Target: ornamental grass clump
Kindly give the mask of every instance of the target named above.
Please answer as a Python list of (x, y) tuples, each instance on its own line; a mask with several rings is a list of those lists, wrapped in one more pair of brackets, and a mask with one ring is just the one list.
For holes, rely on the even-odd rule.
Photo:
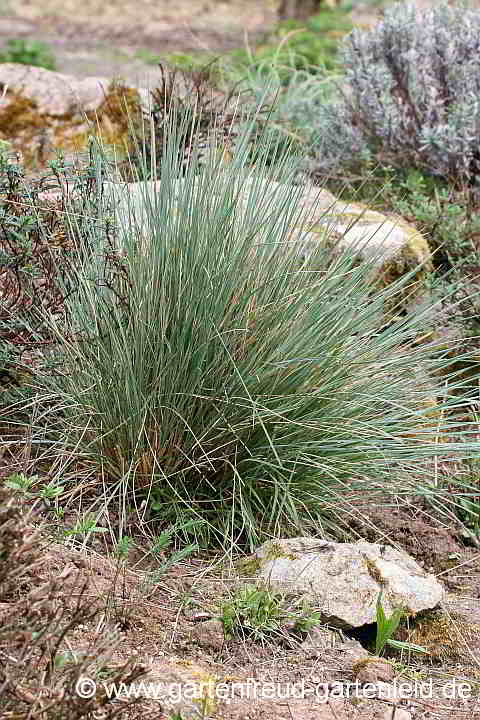
[(421, 11), (413, 5), (398, 3), (385, 10), (384, 18), (370, 30), (355, 29), (345, 41), (344, 54), (346, 77), (340, 98), (335, 103), (319, 106), (316, 132), (318, 168), (327, 171), (354, 165), (360, 160), (369, 158), (383, 165), (406, 168), (415, 167), (458, 183), (474, 182), (480, 170), (479, 141), (480, 106), (480, 11), (461, 7), (452, 7), (444, 3), (430, 9)]
[[(299, 201), (304, 187), (287, 182), (298, 166), (288, 152), (276, 162), (274, 183), (268, 166), (269, 148), (250, 166), (248, 129), (243, 130), (229, 164), (216, 152), (200, 171), (195, 151), (186, 169), (178, 151), (184, 132), (170, 116), (158, 167), (141, 175), (159, 178), (155, 183), (122, 184), (106, 183), (99, 189), (101, 222), (91, 223), (90, 252), (79, 256), (63, 316), (49, 319), (59, 341), (55, 351), (49, 348), (49, 367), (36, 375), (29, 446), (39, 461), (61, 479), (71, 498), (84, 487), (97, 487), (96, 501), (123, 508), (121, 514), (145, 501), (152, 517), (167, 525), (192, 521), (201, 542), (232, 543), (251, 547), (269, 533), (301, 534), (320, 529), (335, 535), (345, 517), (345, 508), (365, 498), (412, 491), (421, 476), (422, 462), (437, 456), (472, 456), (480, 447), (473, 441), (474, 423), (457, 424), (452, 410), (467, 407), (473, 390), (449, 372), (449, 357), (432, 345), (411, 342), (422, 322), (421, 313), (386, 328), (383, 310), (404, 293), (413, 275), (381, 290), (372, 281), (372, 264), (357, 262), (355, 251), (338, 252), (321, 234), (306, 253), (308, 221)], [(117, 228), (113, 236), (101, 230), (112, 223)]]

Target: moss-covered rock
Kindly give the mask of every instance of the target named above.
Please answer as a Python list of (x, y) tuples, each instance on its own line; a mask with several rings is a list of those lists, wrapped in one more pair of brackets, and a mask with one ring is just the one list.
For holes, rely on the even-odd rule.
[(82, 80), (41, 68), (12, 63), (0, 64), (0, 82), (4, 88), (4, 97), (0, 107), (0, 139), (10, 142), (14, 150), (20, 152), (27, 167), (45, 165), (53, 158), (56, 150), (60, 149), (66, 153), (83, 151), (87, 146), (89, 137), (93, 134), (100, 136), (103, 142), (124, 152), (128, 139), (129, 113), (132, 120), (139, 116), (144, 91), (102, 78), (89, 78)]
[[(340, 250), (350, 249), (358, 255), (359, 260), (368, 260), (374, 262), (376, 282), (383, 288), (408, 273), (413, 272), (412, 283), (409, 284), (405, 300), (411, 303), (414, 295), (424, 295), (426, 291), (426, 278), (433, 269), (430, 249), (426, 238), (415, 228), (398, 216), (387, 216), (370, 209), (365, 205), (353, 203), (347, 204), (336, 202), (327, 212), (313, 222), (310, 230), (313, 235), (324, 235), (327, 227), (329, 231), (329, 243), (336, 243)], [(398, 303), (398, 295), (394, 301)]]
[[(307, 263), (310, 250), (326, 241), (331, 245), (356, 254), (360, 260), (372, 261), (372, 268), (376, 281), (386, 286), (408, 272), (415, 271), (414, 279), (419, 285), (418, 292), (426, 293), (424, 281), (427, 273), (432, 269), (430, 248), (424, 236), (401, 218), (389, 217), (359, 204), (346, 204), (337, 200), (331, 193), (308, 184), (298, 191), (297, 197), (302, 227), (291, 227), (290, 241), (299, 241), (299, 254)], [(127, 218), (129, 207), (134, 211), (141, 227), (145, 219), (143, 205), (145, 189), (154, 193), (159, 185), (153, 182), (146, 185), (139, 183), (130, 183), (124, 186), (108, 186), (118, 198), (118, 209), (120, 216), (125, 210)], [(252, 184), (261, 183), (266, 195), (277, 193), (278, 183), (269, 179), (260, 179), (252, 173), (243, 177), (239, 199), (247, 206)], [(411, 282), (408, 291), (410, 297), (413, 291)]]

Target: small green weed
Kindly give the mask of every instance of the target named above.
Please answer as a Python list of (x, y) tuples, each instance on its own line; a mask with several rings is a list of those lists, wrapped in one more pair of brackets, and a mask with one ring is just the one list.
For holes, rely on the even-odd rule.
[(322, 624), (322, 617), (320, 613), (315, 612), (306, 610), (306, 612), (296, 619), (295, 624), (295, 631), (303, 634), (307, 633), (314, 628)]
[(264, 636), (280, 630), (281, 621), (286, 616), (282, 611), (282, 598), (268, 589), (260, 589), (253, 585), (247, 585), (233, 595), (232, 599), (222, 606), (221, 618), (226, 636), (236, 636), (240, 631), (251, 633), (258, 637)]
[(386, 616), (382, 604), (382, 600), (383, 592), (380, 592), (377, 600), (376, 619), (377, 630), (375, 646), (376, 655), (380, 656), (387, 644), (396, 649), (428, 654), (428, 651), (424, 648), (415, 644), (398, 641), (391, 639), (405, 615), (405, 611), (401, 608), (396, 608), (388, 619)]
[(37, 475), (28, 476), (23, 473), (13, 473), (4, 481), (4, 485), (8, 488), (18, 492), (29, 498), (36, 498), (40, 499), (49, 507), (52, 501), (56, 500), (63, 493), (63, 486), (53, 481), (39, 487), (33, 488), (39, 480)]
[(387, 618), (383, 609), (382, 602), (383, 593), (380, 592), (377, 600), (376, 617), (377, 630), (375, 648), (376, 654), (380, 655), (388, 642), (396, 631), (404, 615), (404, 610), (400, 608), (394, 610), (390, 618)]
[(234, 593), (233, 597), (221, 607), (221, 618), (226, 636), (231, 637), (241, 634), (251, 634), (256, 639), (262, 639), (282, 632), (282, 628), (286, 623), (293, 624), (293, 633), (301, 635), (306, 634), (314, 627), (322, 624), (321, 615), (304, 606), (300, 611), (296, 611), (286, 606), (282, 596), (266, 588), (259, 588), (252, 584), (248, 584)]
[(134, 542), (132, 538), (128, 536), (122, 536), (118, 542), (115, 548), (115, 554), (119, 559), (126, 560), (131, 549), (134, 545)]
[(156, 559), (160, 560), (160, 565), (152, 575), (151, 582), (158, 582), (161, 577), (174, 565), (184, 560), (199, 550), (199, 545), (195, 542), (190, 542), (178, 550), (174, 550), (168, 558), (164, 559), (165, 552), (170, 548), (173, 543), (174, 539), (182, 533), (188, 537), (195, 528), (204, 523), (192, 519), (182, 523), (175, 524), (163, 531), (158, 535), (153, 537), (151, 546), (149, 549), (150, 554)]
[(33, 495), (29, 492), (34, 484), (38, 480), (38, 476), (32, 476), (28, 477), (23, 473), (13, 473), (5, 480), (4, 485), (8, 488), (22, 493), (22, 494), (31, 496)]
[[(197, 528), (204, 524), (202, 520), (194, 519), (190, 519), (186, 521), (174, 524), (163, 531), (158, 535), (153, 537), (151, 546), (149, 552), (154, 556), (158, 556), (164, 553), (172, 544), (175, 538), (181, 534), (185, 537), (190, 537), (192, 533)], [(192, 543), (189, 547), (196, 547), (196, 543)], [(155, 511), (155, 505), (153, 502), (152, 507)]]
[(98, 517), (93, 513), (87, 513), (84, 517), (79, 519), (73, 528), (64, 531), (65, 537), (82, 536), (85, 540), (91, 533), (99, 534), (108, 532), (107, 528), (97, 525)]
[(45, 44), (41, 42), (33, 40), (27, 40), (23, 38), (13, 38), (8, 41), (3, 52), (0, 52), (0, 63), (17, 63), (42, 67), (52, 71), (56, 69), (56, 64), (55, 59), (49, 47)]
[(62, 653), (58, 653), (55, 658), (54, 664), (56, 669), (61, 669), (71, 664), (76, 664), (79, 662), (79, 658), (77, 654), (71, 651), (67, 651)]
[(199, 546), (196, 544), (190, 544), (182, 548), (173, 552), (166, 560), (162, 562), (159, 568), (152, 574), (151, 582), (155, 583), (159, 581), (162, 576), (173, 566), (178, 563), (181, 562), (199, 550)]
[(61, 495), (63, 491), (63, 486), (59, 485), (53, 481), (50, 481), (49, 483), (38, 490), (38, 495), (44, 502), (48, 506), (50, 506), (50, 503), (55, 500)]

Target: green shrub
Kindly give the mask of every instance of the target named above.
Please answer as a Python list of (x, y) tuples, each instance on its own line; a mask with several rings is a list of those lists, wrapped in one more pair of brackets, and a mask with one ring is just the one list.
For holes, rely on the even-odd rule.
[[(2, 148), (0, 156), (0, 187), (2, 194), (0, 205), (0, 280), (1, 284), (0, 301), (0, 369), (2, 376), (2, 385), (17, 384), (16, 374), (21, 369), (24, 352), (40, 337), (42, 321), (37, 316), (38, 305), (54, 303), (57, 294), (54, 252), (45, 242), (44, 231), (49, 223), (44, 213), (43, 222), (35, 205), (34, 197), (24, 183), (24, 169), (8, 152), (6, 148)], [(50, 231), (55, 232), (54, 222), (50, 223)]]
[(394, 211), (410, 222), (415, 223), (428, 237), (430, 246), (435, 252), (434, 263), (440, 274), (445, 274), (454, 270), (457, 277), (468, 269), (472, 270), (478, 263), (478, 238), (480, 230), (480, 221), (471, 197), (465, 193), (456, 192), (446, 181), (415, 169), (398, 170), (391, 167), (378, 167), (374, 169), (367, 167), (363, 176), (350, 178), (347, 172), (336, 182), (330, 181), (329, 185), (334, 192), (341, 193), (345, 199), (359, 199), (381, 210)]
[(56, 64), (55, 59), (49, 47), (45, 44), (41, 42), (33, 40), (27, 40), (22, 38), (9, 39), (6, 45), (6, 49), (0, 53), (0, 63), (18, 63), (22, 64), (42, 67), (52, 71), (56, 69)]
[(338, 68), (340, 59), (338, 55), (341, 39), (353, 29), (352, 21), (347, 13), (341, 8), (326, 9), (317, 15), (311, 17), (304, 23), (291, 20), (281, 23), (271, 39), (281, 42), (285, 40), (287, 48), (297, 57), (297, 69), (308, 69), (312, 72), (316, 72), (319, 67), (326, 69)]
[[(66, 165), (60, 155), (40, 179), (30, 180), (25, 179), (25, 169), (7, 147), (0, 148), (0, 385), (1, 390), (0, 407), (5, 407), (9, 399), (21, 392), (20, 386), (28, 387), (28, 381), (36, 367), (39, 356), (46, 353), (53, 340), (52, 331), (45, 322), (45, 314), (62, 314), (64, 299), (75, 289), (69, 282), (69, 267), (79, 252), (84, 252), (85, 227), (90, 221), (83, 212), (86, 206), (91, 207), (94, 184), (89, 158), (85, 158), (82, 169), (74, 169), (71, 164)], [(80, 195), (75, 208), (68, 202), (69, 212), (79, 212), (74, 228), (65, 213), (66, 197)], [(40, 193), (46, 191), (58, 192), (57, 202), (49, 203), (41, 199)]]
[(395, 210), (408, 219), (414, 220), (429, 233), (434, 248), (443, 251), (439, 255), (447, 270), (452, 268), (463, 269), (462, 265), (474, 266), (478, 261), (478, 250), (474, 241), (480, 231), (480, 218), (474, 213), (468, 199), (457, 195), (443, 182), (432, 183), (427, 176), (418, 171), (411, 171), (404, 174), (404, 179), (397, 176), (395, 181), (397, 186), (396, 192), (389, 192)]
[[(475, 389), (448, 373), (451, 361), (433, 346), (409, 344), (423, 318), (415, 315), (381, 331), (384, 304), (390, 305), (409, 278), (381, 291), (372, 286), (370, 264), (357, 265), (351, 252), (336, 256), (320, 241), (304, 266), (298, 244), (292, 244), (290, 228), (302, 220), (297, 200), (303, 188), (287, 183), (272, 184), (265, 192), (267, 146), (253, 169), (249, 166), (248, 135), (240, 136), (232, 163), (225, 165), (213, 160), (199, 173), (196, 155), (185, 169), (178, 155), (185, 131), (170, 113), (156, 175), (158, 192), (150, 196), (145, 185), (137, 186), (137, 205), (114, 213), (116, 233), (105, 233), (112, 219), (112, 197), (134, 197), (117, 186), (106, 185), (96, 221), (89, 224), (91, 253), (70, 270), (76, 290), (67, 300), (63, 316), (48, 319), (50, 328), (57, 333), (58, 347), (48, 355), (57, 372), (39, 374), (32, 383), (38, 403), (32, 417), (31, 442), (44, 457), (56, 458), (56, 472), (79, 481), (79, 473), (68, 473), (68, 462), (98, 474), (107, 504), (120, 493), (127, 505), (144, 497), (155, 502), (157, 516), (163, 524), (184, 523), (198, 517), (201, 540), (252, 546), (268, 533), (341, 532), (350, 508), (368, 495), (411, 492), (422, 484), (421, 462), (437, 456), (458, 457), (478, 452), (478, 443), (468, 440), (476, 425), (457, 425), (449, 411), (467, 405)], [(426, 494), (440, 504), (450, 497), (440, 484), (433, 491), (428, 477)], [(277, 160), (276, 175), (288, 179), (293, 171), (289, 159)], [(431, 384), (419, 383), (411, 368), (432, 376)], [(444, 379), (453, 395), (444, 397)], [(453, 390), (463, 391), (463, 397), (455, 399)]]

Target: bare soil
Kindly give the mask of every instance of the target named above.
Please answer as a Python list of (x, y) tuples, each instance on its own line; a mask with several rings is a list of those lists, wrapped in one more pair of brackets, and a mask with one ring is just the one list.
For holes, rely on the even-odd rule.
[(232, 2), (218, 2), (214, 0), (177, 0), (173, 3), (150, 0), (118, 0), (103, 2), (99, 0), (17, 0), (0, 6), (0, 48), (11, 37), (21, 37), (43, 42), (51, 47), (56, 58), (58, 71), (81, 77), (96, 75), (111, 77), (120, 76), (135, 82), (145, 74), (151, 76), (152, 66), (135, 55), (138, 51), (160, 56), (174, 52), (211, 52), (221, 54), (246, 42), (254, 43), (275, 23), (276, 15), (273, 4), (251, 0), (236, 0)]
[[(412, 552), (426, 568), (449, 552), (455, 561), (438, 575), (448, 591), (437, 621), (430, 631), (422, 618), (396, 637), (428, 647), (430, 655), (401, 654), (390, 655), (397, 684), (431, 683), (431, 695), (402, 699), (394, 716), (392, 705), (374, 698), (331, 698), (326, 703), (311, 696), (281, 697), (282, 690), (295, 685), (345, 687), (355, 681), (355, 665), (340, 647), (311, 650), (286, 622), (281, 632), (258, 639), (246, 633), (230, 639), (197, 631), (206, 620), (222, 617), (222, 606), (234, 597), (235, 590), (251, 580), (240, 577), (229, 560), (204, 551), (172, 566), (154, 580), (154, 575), (168, 556), (153, 558), (142, 546), (141, 537), (134, 532), (137, 544), (124, 561), (115, 557), (109, 533), (98, 535), (83, 548), (79, 540), (47, 541), (55, 527), (50, 509), (31, 505), (33, 524), (45, 526), (47, 545), (33, 585), (44, 588), (55, 578), (66, 577), (63, 588), (65, 606), (73, 611), (81, 597), (90, 606), (106, 607), (99, 624), (99, 616), (81, 625), (67, 637), (65, 649), (74, 655), (90, 654), (103, 638), (115, 632), (118, 640), (109, 665), (120, 668), (130, 657), (145, 670), (145, 683), (166, 682), (168, 678), (195, 678), (199, 671), (223, 687), (246, 687), (255, 681), (261, 690), (274, 684), (281, 696), (243, 697), (239, 691), (213, 705), (198, 718), (217, 720), (391, 720), (396, 717), (405, 720), (475, 720), (480, 718), (480, 659), (479, 552), (458, 542), (453, 531), (421, 513), (416, 520), (400, 509), (376, 515), (372, 507), (366, 515), (366, 525), (377, 524), (376, 542), (379, 536)], [(166, 705), (151, 698), (142, 697), (137, 705), (119, 715), (126, 720), (167, 720), (172, 717)], [(444, 688), (453, 681), (468, 683), (468, 698), (444, 697)], [(74, 523), (75, 517), (64, 514), (62, 528)], [(195, 717), (182, 711), (182, 719)], [(25, 510), (33, 502), (25, 499)], [(0, 612), (9, 612), (8, 603)]]
[[(0, 48), (11, 38), (28, 38), (48, 44), (54, 53), (59, 71), (79, 77), (97, 76), (118, 77), (145, 86), (145, 80), (156, 76), (155, 63), (145, 62), (145, 53), (162, 57), (171, 53), (197, 53), (206, 52), (220, 55), (234, 48), (255, 45), (273, 28), (277, 20), (278, 0), (167, 0), (83, 0), (0, 0)], [(379, 17), (379, 11), (365, 3), (359, 3), (352, 14), (354, 21), (362, 25), (369, 25)]]
[[(155, 585), (149, 584), (148, 578), (153, 568), (130, 562), (119, 573), (119, 565), (106, 550), (78, 550), (53, 543), (42, 567), (41, 581), (46, 582), (72, 564), (80, 569), (76, 580), (67, 590), (73, 600), (86, 581), (89, 602), (93, 603), (109, 597), (108, 625), (122, 629), (114, 658), (120, 663), (133, 656), (148, 669), (147, 678), (164, 677), (169, 665), (201, 668), (218, 682), (239, 683), (254, 679), (260, 683), (279, 683), (282, 687), (305, 680), (317, 683), (348, 683), (354, 679), (352, 668), (341, 651), (333, 649), (312, 653), (302, 646), (300, 638), (287, 634), (262, 642), (246, 637), (227, 640), (219, 647), (211, 647), (191, 635), (200, 617), (217, 616), (222, 605), (231, 595), (240, 580), (229, 573), (225, 564), (215, 566), (212, 558), (198, 558), (177, 564)], [(404, 700), (399, 707), (410, 712), (413, 720), (463, 720), (480, 718), (478, 694), (480, 671), (480, 633), (474, 629), (480, 622), (477, 592), (479, 578), (477, 553), (462, 552), (455, 567), (446, 573), (461, 579), (461, 590), (447, 595), (443, 610), (453, 618), (449, 633), (459, 633), (453, 652), (443, 653), (449, 642), (439, 634), (437, 647), (431, 648), (432, 657), (412, 656), (395, 666), (397, 682), (412, 682), (412, 678), (419, 677), (425, 682), (432, 680), (432, 698)], [(294, 698), (287, 701), (280, 698), (261, 699), (235, 698), (219, 703), (211, 717), (219, 720), (387, 720), (394, 708), (376, 700), (355, 702), (333, 699), (327, 704), (316, 702), (314, 698)], [(451, 678), (463, 679), (475, 688), (469, 700), (444, 699), (440, 691)], [(73, 650), (79, 651), (95, 642), (96, 625), (86, 625), (76, 633)], [(166, 718), (165, 709), (152, 701), (145, 701), (142, 705), (144, 717)]]
[[(160, 56), (175, 52), (205, 52), (221, 54), (236, 47), (255, 45), (274, 25), (277, 19), (278, 0), (164, 0), (22, 0), (0, 0), (0, 48), (11, 38), (29, 38), (48, 44), (53, 50), (59, 71), (79, 77), (95, 76), (120, 77), (137, 84), (146, 77), (155, 76), (155, 67), (137, 55), (138, 51)], [(356, 3), (352, 14), (354, 22), (367, 27), (377, 20), (381, 11), (368, 1)], [(432, 0), (413, 0), (421, 9), (432, 4)]]

